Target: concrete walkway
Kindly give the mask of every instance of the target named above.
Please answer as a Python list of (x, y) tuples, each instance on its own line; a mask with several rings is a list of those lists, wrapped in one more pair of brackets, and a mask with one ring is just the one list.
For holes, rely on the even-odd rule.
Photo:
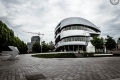
[[(81, 58), (46, 58), (48, 59), (42, 58), (37, 58), (31, 57), (31, 54), (27, 54), (23, 55), (19, 55), (17, 59), (15, 60), (6, 61), (7, 56), (0, 56), (0, 80), (120, 80), (120, 57), (99, 57)], [(35, 79), (29, 79), (31, 78), (37, 78)]]

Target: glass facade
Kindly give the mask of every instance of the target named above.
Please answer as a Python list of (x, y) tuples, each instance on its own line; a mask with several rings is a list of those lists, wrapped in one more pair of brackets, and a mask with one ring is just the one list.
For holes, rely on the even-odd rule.
[(89, 37), (70, 37), (62, 39), (62, 42), (66, 42), (75, 41), (85, 41), (89, 42), (89, 40), (90, 42)]
[(39, 42), (40, 44), (40, 37), (38, 36), (33, 36), (31, 39), (31, 43)]
[(82, 26), (69, 26), (64, 28), (63, 27), (62, 31), (71, 30), (85, 30), (95, 32), (95, 31), (89, 28)]

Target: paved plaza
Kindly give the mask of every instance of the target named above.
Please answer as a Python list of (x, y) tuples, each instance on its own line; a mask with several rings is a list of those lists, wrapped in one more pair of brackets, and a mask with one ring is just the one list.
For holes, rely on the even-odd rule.
[[(19, 55), (16, 60), (4, 60), (7, 59), (7, 56), (0, 56), (0, 80), (115, 80), (120, 80), (120, 57), (98, 57), (80, 58), (45, 58), (39, 58), (31, 57), (31, 54), (27, 54), (23, 55)], [(35, 77), (36, 79), (30, 79), (26, 77), (34, 77), (34, 75), (36, 75)], [(40, 78), (38, 79), (36, 78), (39, 77), (41, 77), (41, 79)]]

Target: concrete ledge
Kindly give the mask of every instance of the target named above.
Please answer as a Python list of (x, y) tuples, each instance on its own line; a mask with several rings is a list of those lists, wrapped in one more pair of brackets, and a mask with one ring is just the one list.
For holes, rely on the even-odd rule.
[(112, 54), (115, 56), (120, 56), (120, 54)]
[(120, 54), (120, 50), (107, 50), (107, 53), (116, 54)]
[(94, 56), (113, 56), (113, 54), (94, 54)]

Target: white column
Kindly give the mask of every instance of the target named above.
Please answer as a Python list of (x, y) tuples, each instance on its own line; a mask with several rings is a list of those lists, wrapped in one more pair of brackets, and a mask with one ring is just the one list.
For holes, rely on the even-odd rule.
[(104, 53), (106, 53), (106, 45), (104, 48)]
[(66, 52), (66, 49), (64, 45), (64, 52)]

